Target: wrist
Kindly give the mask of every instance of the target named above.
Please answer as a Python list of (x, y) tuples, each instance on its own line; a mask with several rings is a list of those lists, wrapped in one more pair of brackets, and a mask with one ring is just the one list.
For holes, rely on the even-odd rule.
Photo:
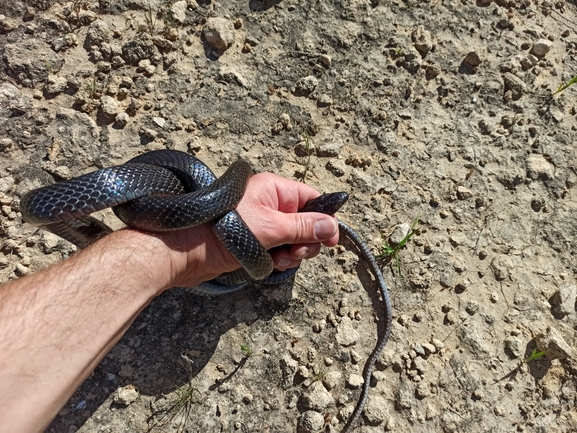
[(225, 248), (212, 231), (209, 225), (205, 224), (193, 228), (169, 232), (156, 233), (142, 232), (129, 229), (136, 242), (145, 244), (148, 258), (143, 261), (147, 266), (146, 270), (158, 294), (171, 287), (194, 287), (205, 281), (212, 279), (223, 273), (237, 269), (239, 264), (229, 251)]

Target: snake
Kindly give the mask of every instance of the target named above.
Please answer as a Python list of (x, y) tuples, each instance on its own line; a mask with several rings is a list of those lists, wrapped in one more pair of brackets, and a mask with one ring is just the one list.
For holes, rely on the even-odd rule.
[[(20, 210), (24, 221), (41, 227), (69, 241), (82, 249), (114, 230), (89, 214), (111, 207), (118, 218), (132, 228), (152, 232), (179, 230), (208, 223), (219, 240), (241, 264), (240, 270), (222, 275), (188, 290), (201, 295), (221, 295), (239, 290), (252, 283), (276, 284), (292, 277), (299, 267), (282, 272), (273, 270), (274, 264), (270, 255), (247, 226), (235, 208), (243, 197), (252, 169), (248, 162), (240, 159), (232, 163), (219, 179), (201, 160), (184, 152), (173, 150), (157, 150), (144, 153), (120, 165), (108, 167), (26, 192), (20, 199)], [(384, 329), (378, 337), (376, 346), (367, 359), (363, 372), (364, 381), (358, 401), (342, 432), (347, 433), (352, 430), (360, 417), (369, 397), (370, 382), (375, 365), (389, 338), (392, 326), (392, 306), (387, 287), (379, 266), (369, 248), (356, 231), (342, 221), (338, 221), (339, 230), (353, 243), (365, 259), (374, 278), (384, 306)], [(324, 194), (306, 203), (298, 212), (318, 212), (333, 215), (349, 197), (346, 192)]]

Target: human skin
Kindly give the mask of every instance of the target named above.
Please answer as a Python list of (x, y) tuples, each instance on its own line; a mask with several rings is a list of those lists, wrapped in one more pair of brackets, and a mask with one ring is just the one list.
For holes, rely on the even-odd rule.
[[(191, 287), (239, 267), (238, 262), (219, 242), (207, 225), (179, 231), (153, 234), (130, 229), (114, 232), (70, 258), (38, 273), (9, 282), (0, 287), (0, 429), (16, 433), (43, 431), (74, 392), (118, 341), (143, 309), (159, 294), (170, 287)], [(249, 227), (267, 249), (282, 245), (291, 245), (275, 252), (273, 257), (277, 270), (297, 266), (303, 258), (312, 258), (319, 253), (321, 245), (334, 246), (338, 241), (338, 226), (335, 217), (314, 213), (296, 213), (307, 201), (320, 195), (313, 188), (269, 173), (263, 173), (251, 177), (245, 194), (237, 209)]]

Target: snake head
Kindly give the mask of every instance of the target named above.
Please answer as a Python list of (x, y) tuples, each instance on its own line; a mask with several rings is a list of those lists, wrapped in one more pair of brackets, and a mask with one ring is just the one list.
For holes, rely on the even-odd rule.
[(348, 199), (349, 197), (348, 193), (344, 192), (337, 192), (333, 193), (327, 193), (320, 196), (314, 199), (308, 201), (305, 205), (299, 212), (317, 212), (332, 215), (336, 213)]

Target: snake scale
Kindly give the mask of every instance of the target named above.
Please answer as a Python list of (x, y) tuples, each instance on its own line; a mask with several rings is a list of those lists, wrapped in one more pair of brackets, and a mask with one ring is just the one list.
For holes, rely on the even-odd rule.
[[(273, 272), (273, 261), (269, 254), (246, 226), (240, 215), (234, 210), (242, 198), (252, 170), (249, 164), (242, 160), (235, 161), (222, 176), (218, 179), (202, 161), (183, 152), (168, 150), (160, 150), (142, 154), (121, 165), (101, 169), (94, 172), (27, 192), (20, 201), (20, 209), (25, 221), (42, 227), (83, 248), (113, 230), (88, 214), (111, 207), (116, 215), (130, 227), (153, 232), (176, 230), (209, 223), (218, 238), (241, 264), (242, 268), (190, 289), (196, 293), (212, 295), (228, 293), (240, 289), (253, 282), (272, 284), (288, 279), (296, 273), (297, 268), (283, 272)], [(358, 402), (342, 433), (350, 432), (360, 417), (368, 398), (372, 373), (377, 359), (387, 343), (392, 325), (392, 307), (385, 281), (374, 257), (365, 243), (351, 227), (339, 220), (339, 231), (350, 239), (363, 255), (374, 277), (384, 304), (384, 329), (378, 338), (377, 345), (366, 362), (363, 375), (364, 382)], [(334, 214), (348, 198), (347, 193), (333, 193), (323, 195), (309, 202), (300, 210)]]

